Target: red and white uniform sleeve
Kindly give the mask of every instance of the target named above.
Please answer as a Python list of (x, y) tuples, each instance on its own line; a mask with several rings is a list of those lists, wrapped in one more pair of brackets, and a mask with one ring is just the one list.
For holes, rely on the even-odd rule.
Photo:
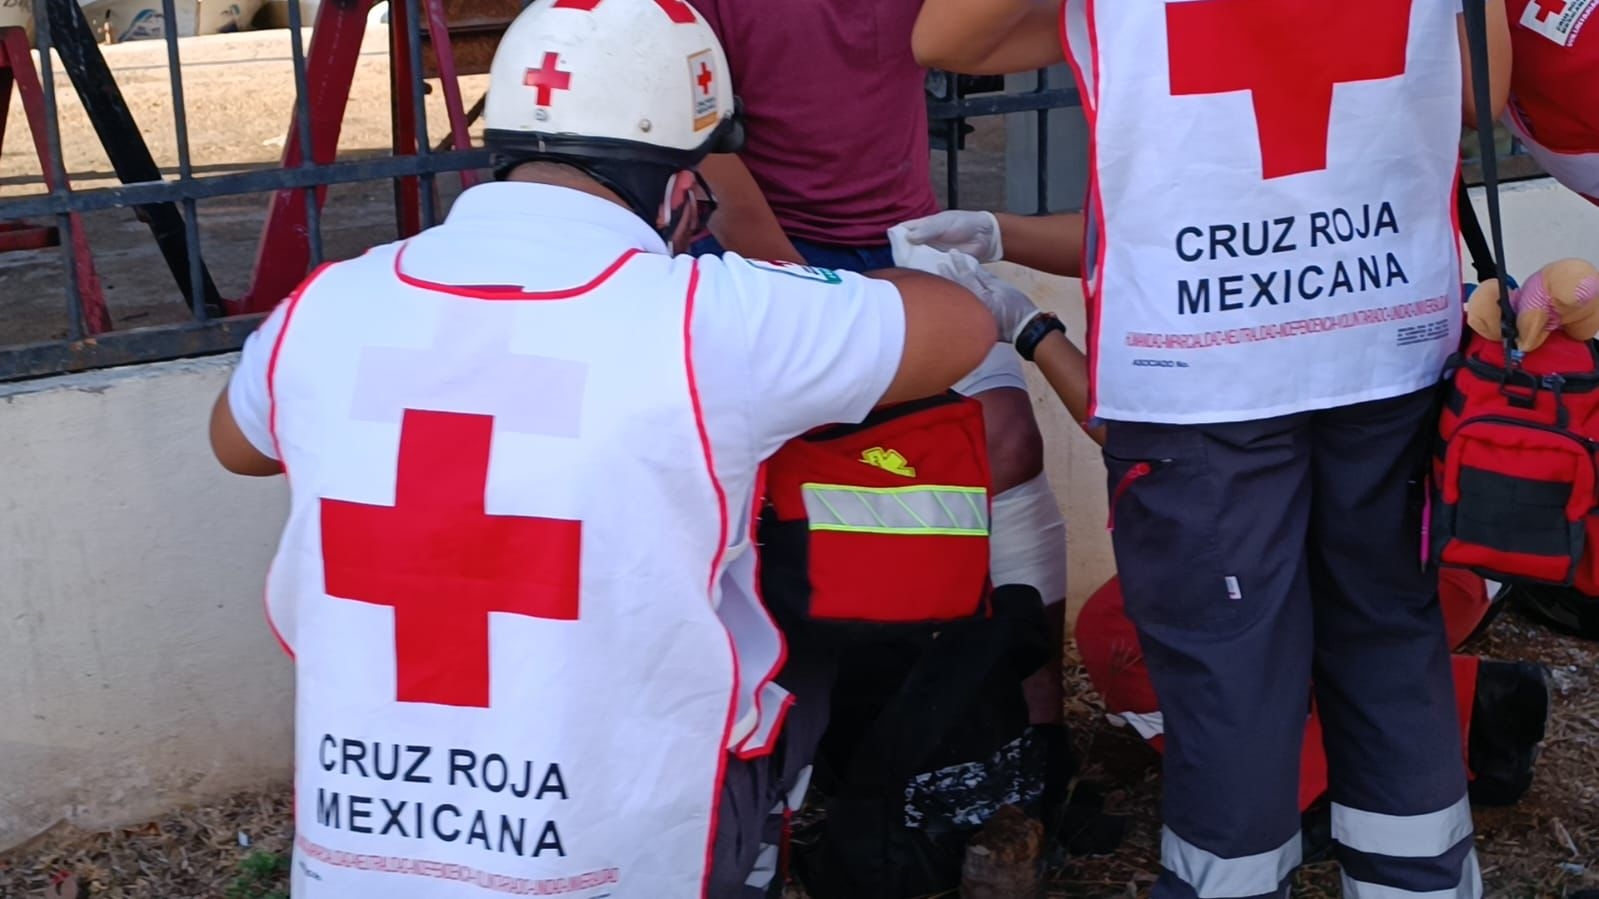
[(282, 303), (245, 342), (239, 363), (232, 376), (228, 388), (228, 402), (231, 413), (241, 432), (257, 451), (272, 459), (278, 458), (271, 430), (271, 392), (269, 384), (271, 360), (286, 320), (289, 303)]

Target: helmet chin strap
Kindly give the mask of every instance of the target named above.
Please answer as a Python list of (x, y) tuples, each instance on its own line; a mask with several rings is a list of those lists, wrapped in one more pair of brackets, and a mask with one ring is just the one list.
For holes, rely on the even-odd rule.
[(667, 182), (662, 201), (662, 206), (670, 210), (667, 223), (655, 229), (669, 248), (675, 252), (675, 248), (672, 245), (674, 235), (688, 211), (692, 198), (687, 196), (684, 202), (675, 208), (670, 208), (670, 203), (676, 176)]

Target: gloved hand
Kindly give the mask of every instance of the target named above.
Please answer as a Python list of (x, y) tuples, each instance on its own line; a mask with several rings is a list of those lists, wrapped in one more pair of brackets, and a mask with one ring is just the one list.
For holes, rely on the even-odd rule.
[(1022, 328), (1040, 312), (1027, 295), (982, 267), (974, 257), (962, 252), (939, 252), (924, 246), (913, 246), (904, 256), (896, 249), (896, 264), (903, 267), (928, 272), (953, 281), (967, 288), (981, 300), (995, 318), (1001, 342), (1011, 343)]
[(901, 244), (927, 246), (938, 250), (962, 252), (985, 264), (1003, 260), (1002, 236), (998, 220), (991, 212), (977, 211), (949, 210), (930, 216), (904, 222), (889, 229), (888, 236), (897, 253)]
[[(1040, 311), (1026, 294), (1006, 281), (978, 265), (972, 260), (970, 276), (953, 279), (969, 289), (984, 303), (996, 320), (1000, 341), (1011, 344), (1024, 328)], [(950, 254), (960, 256), (965, 254)]]

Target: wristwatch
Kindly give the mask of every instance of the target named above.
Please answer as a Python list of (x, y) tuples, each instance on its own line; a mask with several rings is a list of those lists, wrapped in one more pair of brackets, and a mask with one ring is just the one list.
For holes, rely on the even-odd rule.
[(1013, 341), (1015, 348), (1025, 361), (1032, 361), (1037, 347), (1047, 334), (1053, 331), (1065, 334), (1067, 329), (1055, 314), (1048, 312), (1039, 312), (1027, 322), (1017, 334)]

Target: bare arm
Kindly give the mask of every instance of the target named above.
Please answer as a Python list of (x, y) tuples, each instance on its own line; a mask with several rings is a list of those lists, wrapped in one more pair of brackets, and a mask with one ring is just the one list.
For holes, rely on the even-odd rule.
[(1062, 0), (926, 0), (915, 24), (912, 40), (914, 56), (922, 65), (967, 74), (1004, 74), (1029, 71), (1062, 62), (1064, 55), (1058, 28)]
[(1026, 267), (1052, 274), (1070, 277), (1081, 277), (1084, 219), (1080, 213), (1068, 213), (1044, 216), (1024, 216), (999, 212), (995, 217), (1000, 225), (1005, 260)]
[(229, 405), (227, 388), (224, 388), (214, 404), (210, 420), (209, 435), (214, 455), (225, 469), (236, 474), (251, 476), (269, 476), (283, 473), (282, 465), (254, 448), (237, 425)]
[[(1493, 105), (1492, 117), (1496, 122), (1503, 113), (1509, 97), (1513, 62), (1512, 45), (1504, 0), (1490, 0), (1487, 4), (1487, 17), (1490, 93)], [(1463, 72), (1462, 118), (1467, 127), (1477, 127), (1476, 106), (1469, 45), (1464, 16), (1459, 16), (1457, 25)]]
[(1102, 446), (1104, 442), (1104, 426), (1089, 428), (1089, 390), (1090, 376), (1087, 357), (1063, 334), (1051, 332), (1034, 349), (1034, 362), (1074, 419), (1094, 441)]
[(709, 223), (710, 230), (724, 248), (747, 258), (787, 261), (804, 264), (804, 260), (784, 233), (754, 178), (737, 155), (729, 154), (712, 154), (701, 163), (700, 170), (716, 197), (718, 206)]
[(884, 404), (906, 401), (936, 394), (947, 389), (978, 366), (996, 341), (996, 327), (992, 316), (969, 290), (951, 281), (925, 273), (902, 269), (887, 269), (867, 273), (868, 277), (889, 281), (899, 291), (904, 308), (905, 326), (904, 347), (898, 369), (882, 399)]

